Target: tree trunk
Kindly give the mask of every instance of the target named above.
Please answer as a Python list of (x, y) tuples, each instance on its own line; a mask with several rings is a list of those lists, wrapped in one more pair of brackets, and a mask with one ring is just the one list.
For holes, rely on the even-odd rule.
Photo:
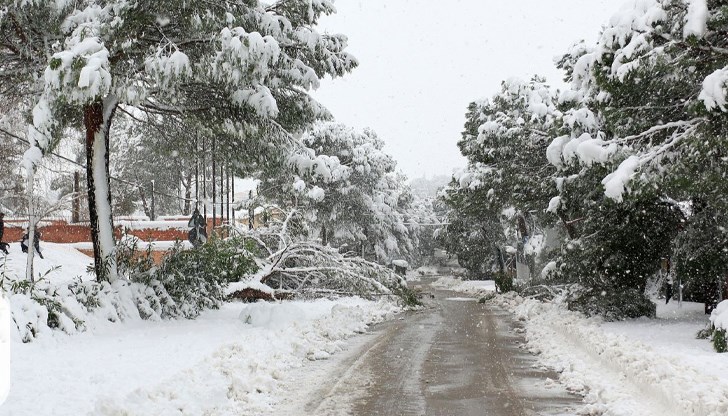
[(185, 198), (183, 208), (183, 215), (191, 215), (192, 211), (191, 198), (192, 194), (193, 178), (193, 172), (191, 171), (186, 174), (186, 185), (183, 180), (183, 185), (185, 189), (184, 198)]
[(81, 204), (80, 197), (80, 172), (75, 170), (74, 175), (73, 195), (72, 206), (72, 223), (79, 223), (81, 218), (80, 213), (81, 209), (80, 204)]
[(86, 131), (87, 185), (91, 234), (94, 252), (94, 265), (97, 281), (113, 281), (117, 279), (117, 273), (111, 204), (109, 165), (109, 131), (112, 119), (118, 103), (115, 97), (108, 97), (102, 102), (98, 101), (84, 106), (84, 124)]
[(149, 208), (144, 190), (141, 186), (136, 189), (138, 189), (140, 197), (142, 204), (142, 208), (144, 212), (144, 213), (151, 221), (152, 217), (152, 214)]
[(321, 232), (321, 237), (322, 245), (325, 246), (328, 244), (327, 231), (326, 226), (324, 225), (322, 225)]
[(573, 222), (568, 220), (562, 212), (559, 212), (558, 215), (560, 219), (564, 225), (567, 233), (567, 236), (571, 239), (573, 239), (577, 237), (577, 233)]
[(28, 235), (28, 249), (26, 261), (26, 280), (34, 283), (34, 265), (35, 243), (34, 238), (36, 223), (37, 221), (35, 217), (34, 208), (33, 190), (34, 186), (35, 167), (33, 166), (31, 171), (27, 173), (26, 181), (26, 185), (28, 197), (28, 205), (29, 217), (28, 215), (29, 224), (27, 229)]
[(498, 262), (499, 269), (501, 273), (505, 273), (505, 262), (503, 257), (502, 250), (498, 247), (495, 248), (497, 262)]
[(216, 140), (213, 135), (212, 142), (212, 222), (213, 232), (216, 225), (217, 200), (216, 189), (216, 173), (217, 175), (216, 166)]

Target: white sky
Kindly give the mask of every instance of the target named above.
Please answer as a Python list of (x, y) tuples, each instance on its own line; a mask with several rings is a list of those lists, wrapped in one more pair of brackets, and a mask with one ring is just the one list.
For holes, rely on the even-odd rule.
[(322, 20), (321, 25), (326, 31), (344, 33), (350, 38), (348, 51), (359, 59), (360, 66), (343, 78), (335, 81), (325, 80), (315, 95), (334, 115), (338, 121), (358, 128), (371, 127), (385, 140), (387, 152), (394, 156), (399, 166), (410, 178), (452, 173), (452, 169), (466, 165), (456, 145), (462, 131), (467, 105), (474, 100), (491, 96), (498, 91), (502, 80), (512, 77), (529, 78), (534, 74), (544, 75), (552, 85), (562, 85), (562, 74), (553, 64), (553, 58), (564, 53), (577, 40), (595, 41), (603, 24), (618, 10), (625, 0), (336, 0), (337, 14)]

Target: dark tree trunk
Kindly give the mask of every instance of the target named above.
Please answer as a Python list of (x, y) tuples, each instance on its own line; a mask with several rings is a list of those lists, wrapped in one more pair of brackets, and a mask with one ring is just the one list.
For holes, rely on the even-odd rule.
[(322, 245), (326, 246), (328, 243), (328, 239), (326, 226), (324, 225), (322, 225), (321, 231), (321, 235)]
[(74, 179), (73, 192), (74, 194), (72, 202), (72, 216), (71, 223), (80, 223), (80, 172), (76, 171), (74, 173)]
[(216, 166), (216, 140), (213, 135), (212, 144), (212, 222), (213, 232), (216, 225), (217, 202), (216, 187), (216, 177), (217, 173)]
[(152, 214), (150, 210), (149, 206), (147, 202), (146, 195), (143, 188), (139, 187), (138, 189), (140, 197), (142, 203), (142, 207), (145, 215), (151, 220), (152, 218)]
[[(94, 255), (94, 265), (97, 281), (105, 280), (109, 281), (116, 278), (116, 269), (113, 248), (109, 248), (108, 233), (113, 233), (113, 220), (111, 214), (111, 203), (109, 165), (109, 128), (116, 106), (115, 102), (106, 103), (99, 101), (94, 103), (84, 106), (84, 126), (86, 130), (87, 186), (90, 224)], [(102, 162), (96, 152), (103, 151), (103, 167), (96, 166)], [(97, 148), (96, 143), (99, 139), (104, 140), (104, 145), (102, 149)], [(98, 194), (105, 195), (106, 202), (99, 200)], [(97, 187), (105, 187), (106, 192), (98, 192)], [(99, 207), (108, 207), (107, 212), (100, 212)], [(97, 183), (99, 179), (97, 175), (106, 183)], [(113, 247), (113, 236), (111, 243)]]
[(502, 250), (498, 247), (496, 247), (495, 250), (496, 258), (498, 263), (499, 269), (501, 273), (505, 273), (505, 262), (503, 257)]
[(575, 229), (574, 221), (569, 221), (565, 216), (563, 213), (559, 212), (558, 215), (560, 219), (564, 225), (568, 236), (571, 240), (577, 237), (576, 227)]

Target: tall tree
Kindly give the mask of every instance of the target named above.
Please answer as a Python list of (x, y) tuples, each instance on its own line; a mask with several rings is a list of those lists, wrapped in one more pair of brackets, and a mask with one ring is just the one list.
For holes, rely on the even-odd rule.
[[(116, 279), (109, 183), (109, 131), (119, 106), (128, 106), (159, 114), (184, 115), (210, 127), (215, 133), (241, 148), (263, 146), (269, 153), (297, 146), (291, 133), (327, 112), (306, 93), (325, 75), (340, 76), (352, 69), (357, 62), (345, 52), (346, 38), (341, 35), (320, 34), (314, 28), (320, 16), (335, 12), (330, 1), (282, 0), (268, 5), (258, 1), (160, 1), (92, 0), (72, 2), (13, 0), (3, 13), (3, 34), (10, 51), (3, 61), (15, 66), (45, 62), (43, 93), (33, 111), (33, 125), (28, 129), (32, 145), (25, 158), (29, 172), (51, 147), (58, 127), (72, 119), (86, 131), (88, 197), (97, 279)], [(43, 21), (43, 30), (39, 30), (37, 22)], [(27, 27), (15, 22), (28, 22)]]
[(527, 82), (516, 79), (504, 81), (499, 92), (490, 99), (473, 103), (469, 106), (466, 118), (465, 130), (458, 144), (462, 154), (468, 159), (468, 168), (460, 173), (445, 194), (445, 201), (451, 208), (447, 233), (448, 246), (456, 254), (463, 265), (475, 275), (482, 276), (494, 261), (502, 270), (505, 255), (502, 251), (507, 239), (506, 232), (510, 234), (512, 245), (518, 240), (523, 244), (534, 234), (525, 220), (541, 218), (554, 186), (553, 175), (555, 171), (546, 158), (546, 149), (551, 137), (560, 130), (562, 115), (557, 105), (555, 92), (538, 76)]
[[(675, 201), (699, 200), (703, 214), (725, 206), (724, 187), (725, 167), (719, 160), (723, 157), (726, 116), (722, 113), (725, 98), (726, 36), (726, 6), (719, 1), (653, 0), (630, 2), (612, 18), (593, 47), (579, 44), (560, 62), (572, 87), (562, 96), (573, 105), (571, 115), (582, 121), (590, 120), (587, 130), (577, 129), (554, 140), (548, 150), (549, 160), (559, 168), (561, 178), (560, 195), (553, 205), (554, 211), (576, 223), (579, 229), (568, 247), (565, 269), (573, 275), (593, 275), (595, 284), (600, 281), (620, 291), (628, 287), (641, 292), (648, 277), (658, 270), (660, 257), (669, 256), (679, 230), (683, 230), (686, 218)], [(689, 237), (680, 241), (696, 241)], [(704, 229), (705, 223), (694, 228)]]
[(415, 253), (416, 237), (407, 226), (407, 210), (412, 199), (405, 177), (396, 171), (396, 161), (383, 151), (384, 143), (372, 130), (359, 131), (339, 123), (319, 123), (301, 138), (311, 152), (291, 157), (291, 164), (299, 176), (292, 182), (281, 181), (278, 176), (266, 179), (262, 188), (269, 196), (274, 193), (286, 199), (297, 199), (299, 208), (305, 211), (310, 222), (319, 232), (319, 236), (324, 244), (331, 243), (340, 247), (346, 245), (352, 250), (382, 262), (391, 260), (399, 256), (409, 258)]

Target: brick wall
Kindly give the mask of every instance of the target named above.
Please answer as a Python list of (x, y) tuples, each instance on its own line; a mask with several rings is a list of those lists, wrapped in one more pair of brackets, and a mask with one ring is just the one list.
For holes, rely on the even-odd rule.
[[(41, 238), (42, 242), (63, 243), (72, 243), (87, 242), (91, 241), (90, 224), (68, 224), (64, 221), (44, 221), (38, 228), (42, 235)], [(139, 238), (143, 241), (163, 241), (186, 240), (187, 236), (188, 230), (176, 229), (131, 229), (126, 232)], [(3, 241), (11, 243), (16, 242), (20, 242), (25, 231), (25, 221), (18, 221), (10, 220), (5, 222), (5, 228)], [(115, 238), (121, 237), (123, 231), (121, 227), (115, 227)]]

